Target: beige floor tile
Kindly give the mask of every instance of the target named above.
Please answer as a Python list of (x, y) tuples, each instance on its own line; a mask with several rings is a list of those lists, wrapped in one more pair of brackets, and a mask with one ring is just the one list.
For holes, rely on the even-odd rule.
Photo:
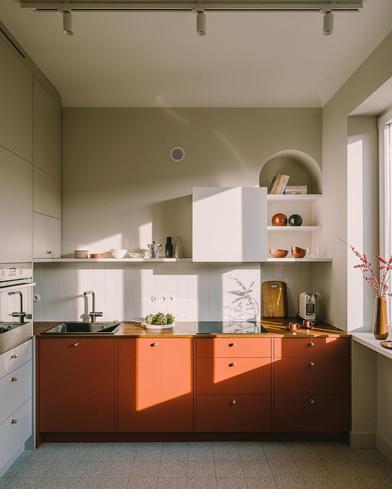
[(187, 459), (188, 457), (189, 444), (185, 442), (183, 443), (167, 443), (163, 444), (162, 453), (162, 459), (173, 459), (171, 458), (180, 459)]
[(346, 460), (341, 457), (339, 461), (331, 461), (325, 462), (325, 465), (328, 475), (334, 478), (347, 479), (354, 478), (358, 478), (357, 466), (355, 462), (351, 460)]
[(100, 479), (98, 489), (128, 489), (129, 480), (128, 478), (112, 477), (104, 477)]
[(364, 480), (365, 484), (368, 489), (391, 489), (392, 487), (392, 480), (389, 478), (383, 477), (381, 478), (365, 478)]
[(39, 481), (37, 489), (98, 489), (99, 487), (100, 479), (92, 478), (88, 479), (82, 478), (66, 478), (62, 479), (54, 478), (47, 478)]
[(276, 483), (274, 478), (273, 477), (265, 476), (267, 477), (257, 478), (248, 478), (246, 479), (247, 489), (275, 489), (276, 487)]
[(39, 481), (26, 479), (14, 480), (16, 479), (0, 479), (0, 489), (39, 489)]
[(136, 444), (134, 443), (120, 443), (116, 444), (113, 444), (111, 448), (111, 456), (112, 460), (132, 460), (135, 458), (136, 452)]
[(360, 477), (375, 478), (382, 478), (387, 476), (390, 469), (390, 464), (386, 463), (379, 463), (371, 461), (354, 461), (353, 464), (355, 466), (357, 473)]
[(243, 478), (244, 476), (242, 465), (239, 461), (219, 461), (215, 463), (216, 477), (219, 478), (227, 478), (236, 477)]
[(104, 471), (107, 464), (103, 461), (89, 460), (81, 460), (79, 464), (76, 464), (73, 470), (76, 478), (89, 478), (98, 477), (98, 478), (102, 476)]
[(217, 488), (220, 489), (247, 489), (247, 487), (246, 482), (244, 478), (232, 477), (230, 478), (217, 478)]
[(80, 459), (81, 448), (81, 444), (55, 443), (43, 443), (38, 449), (33, 451), (33, 458), (36, 458), (37, 460), (50, 461), (57, 459), (58, 460), (71, 459), (76, 460)]
[(188, 443), (188, 460), (193, 461), (202, 461), (207, 460), (214, 461), (214, 455), (213, 444), (208, 442), (200, 443)]
[(188, 477), (186, 489), (217, 489), (217, 482), (215, 477), (211, 478), (194, 478), (190, 477), (189, 479)]
[(185, 478), (159, 478), (157, 488), (160, 489), (183, 489), (187, 487), (187, 479)]
[(145, 461), (141, 460), (136, 462), (132, 465), (131, 474), (131, 478), (144, 478), (153, 479), (158, 478), (160, 466), (160, 460), (151, 460)]
[(326, 467), (323, 462), (315, 460), (307, 460), (305, 461), (296, 461), (295, 464), (298, 470), (300, 475), (305, 478), (327, 478), (328, 474)]
[(368, 488), (364, 480), (360, 478), (356, 477), (338, 477), (333, 479), (337, 489), (368, 489)]
[(131, 478), (128, 482), (128, 489), (156, 489), (158, 483), (158, 479), (152, 478)]
[(136, 445), (135, 458), (143, 460), (154, 460), (161, 459), (162, 455), (163, 447), (163, 443), (138, 443)]
[(254, 479), (272, 478), (272, 472), (269, 463), (262, 461), (251, 461), (249, 462), (242, 462), (242, 467), (245, 478)]
[(277, 489), (304, 489), (305, 485), (304, 479), (300, 477), (292, 477), (288, 478), (283, 478), (275, 479)]
[(134, 466), (134, 464), (132, 461), (116, 460), (111, 460), (106, 463), (102, 475), (103, 478), (111, 478), (109, 477), (117, 478), (128, 479), (130, 476)]
[(199, 461), (187, 460), (188, 467), (187, 472), (188, 478), (206, 478), (211, 479), (216, 477), (215, 469), (215, 463), (211, 461)]
[(291, 459), (295, 461), (300, 460), (320, 460), (319, 446), (317, 443), (309, 442), (288, 442), (287, 444), (291, 458)]
[(45, 478), (75, 478), (79, 476), (79, 472), (75, 472), (75, 468), (81, 463), (80, 459), (79, 461), (65, 459), (63, 460), (55, 460), (50, 463), (48, 471), (45, 474)]
[(287, 478), (292, 477), (292, 478), (302, 476), (295, 462), (288, 461), (284, 462), (273, 460), (269, 462), (272, 473), (275, 478)]
[(7, 472), (4, 476), (4, 478), (23, 479), (39, 479), (43, 477), (47, 474), (50, 469), (52, 465), (50, 462), (40, 461), (33, 460), (35, 461), (19, 461), (15, 462), (11, 468)]
[(285, 461), (292, 460), (290, 451), (288, 447), (287, 443), (279, 442), (263, 442), (263, 449), (266, 456), (267, 460), (276, 460)]
[(241, 460), (249, 461), (256, 460), (267, 460), (264, 452), (262, 442), (241, 442), (237, 444), (239, 456)]
[(162, 460), (160, 466), (159, 474), (159, 478), (173, 477), (178, 478), (187, 478), (188, 469), (188, 462), (185, 460), (177, 460)]
[(305, 486), (303, 486), (307, 489), (336, 489), (336, 485), (333, 479), (326, 477), (309, 477), (311, 478), (304, 477)]
[(239, 460), (240, 458), (238, 449), (236, 443), (226, 442), (217, 442), (213, 444), (213, 451), (215, 460), (219, 461), (222, 460)]

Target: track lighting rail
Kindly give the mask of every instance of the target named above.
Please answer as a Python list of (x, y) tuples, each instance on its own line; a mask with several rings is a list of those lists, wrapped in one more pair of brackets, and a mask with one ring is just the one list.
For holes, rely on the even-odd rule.
[[(127, 0), (112, 2), (98, 1), (77, 0), (68, 2), (70, 8), (74, 11), (188, 11), (196, 9), (206, 11), (322, 11), (360, 11), (363, 7), (363, 0), (337, 0), (333, 1), (329, 0), (305, 1), (267, 1), (259, 0), (243, 2), (239, 1), (235, 1), (215, 2), (206, 0), (201, 2), (193, 1), (164, 2), (155, 0), (151, 1), (137, 2)], [(20, 7), (43, 11), (61, 10), (64, 6), (64, 0), (55, 1), (55, 0), (42, 1), (32, 0), (20, 0)]]

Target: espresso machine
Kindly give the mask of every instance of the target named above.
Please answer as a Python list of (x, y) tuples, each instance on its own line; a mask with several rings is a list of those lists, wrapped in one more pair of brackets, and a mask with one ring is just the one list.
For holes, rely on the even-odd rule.
[(315, 293), (305, 292), (301, 292), (299, 295), (299, 312), (298, 314), (300, 318), (305, 321), (312, 321), (312, 322), (316, 321), (317, 313), (317, 305), (319, 294)]

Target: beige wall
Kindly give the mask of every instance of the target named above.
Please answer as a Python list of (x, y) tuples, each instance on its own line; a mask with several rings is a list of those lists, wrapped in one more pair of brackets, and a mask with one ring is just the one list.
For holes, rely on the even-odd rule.
[[(87, 246), (102, 252), (113, 247), (138, 248), (153, 239), (161, 240), (168, 235), (181, 235), (184, 240), (184, 253), (189, 257), (191, 253), (191, 194), (193, 186), (258, 186), (260, 171), (264, 163), (280, 151), (290, 149), (305, 152), (317, 161), (321, 161), (321, 109), (121, 109), (65, 108), (64, 113), (63, 227), (63, 254), (72, 253), (77, 246)], [(185, 148), (187, 158), (181, 163), (171, 162), (168, 149), (179, 144)]]
[[(333, 263), (327, 274), (320, 273), (316, 284), (318, 289), (325, 292), (331, 291), (328, 301), (323, 301), (323, 316), (331, 322), (344, 328), (348, 328), (347, 317), (347, 259), (348, 251), (345, 243), (348, 237), (347, 206), (347, 148), (348, 126), (347, 119), (351, 112), (392, 76), (391, 54), (392, 50), (392, 32), (385, 39), (373, 52), (370, 56), (330, 100), (323, 109), (323, 204), (323, 240), (329, 252), (333, 258)], [(353, 325), (348, 329), (355, 329), (363, 325)]]

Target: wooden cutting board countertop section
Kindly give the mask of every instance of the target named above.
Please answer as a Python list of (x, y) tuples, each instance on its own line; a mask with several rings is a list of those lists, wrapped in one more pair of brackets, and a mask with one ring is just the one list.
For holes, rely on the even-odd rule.
[(41, 338), (66, 337), (81, 337), (92, 336), (100, 338), (123, 337), (195, 337), (200, 338), (223, 337), (264, 337), (277, 338), (281, 337), (300, 338), (322, 338), (346, 336), (350, 336), (350, 334), (335, 327), (327, 323), (321, 321), (311, 330), (301, 329), (295, 332), (291, 332), (286, 329), (289, 322), (296, 322), (296, 318), (263, 318), (258, 324), (262, 326), (267, 332), (260, 333), (204, 334), (197, 333), (198, 329), (198, 321), (177, 321), (174, 328), (162, 331), (156, 330), (147, 330), (138, 325), (136, 322), (123, 322), (116, 334), (82, 333), (51, 334), (46, 335), (42, 333), (62, 322), (61, 321), (51, 322), (34, 322), (34, 335)]

